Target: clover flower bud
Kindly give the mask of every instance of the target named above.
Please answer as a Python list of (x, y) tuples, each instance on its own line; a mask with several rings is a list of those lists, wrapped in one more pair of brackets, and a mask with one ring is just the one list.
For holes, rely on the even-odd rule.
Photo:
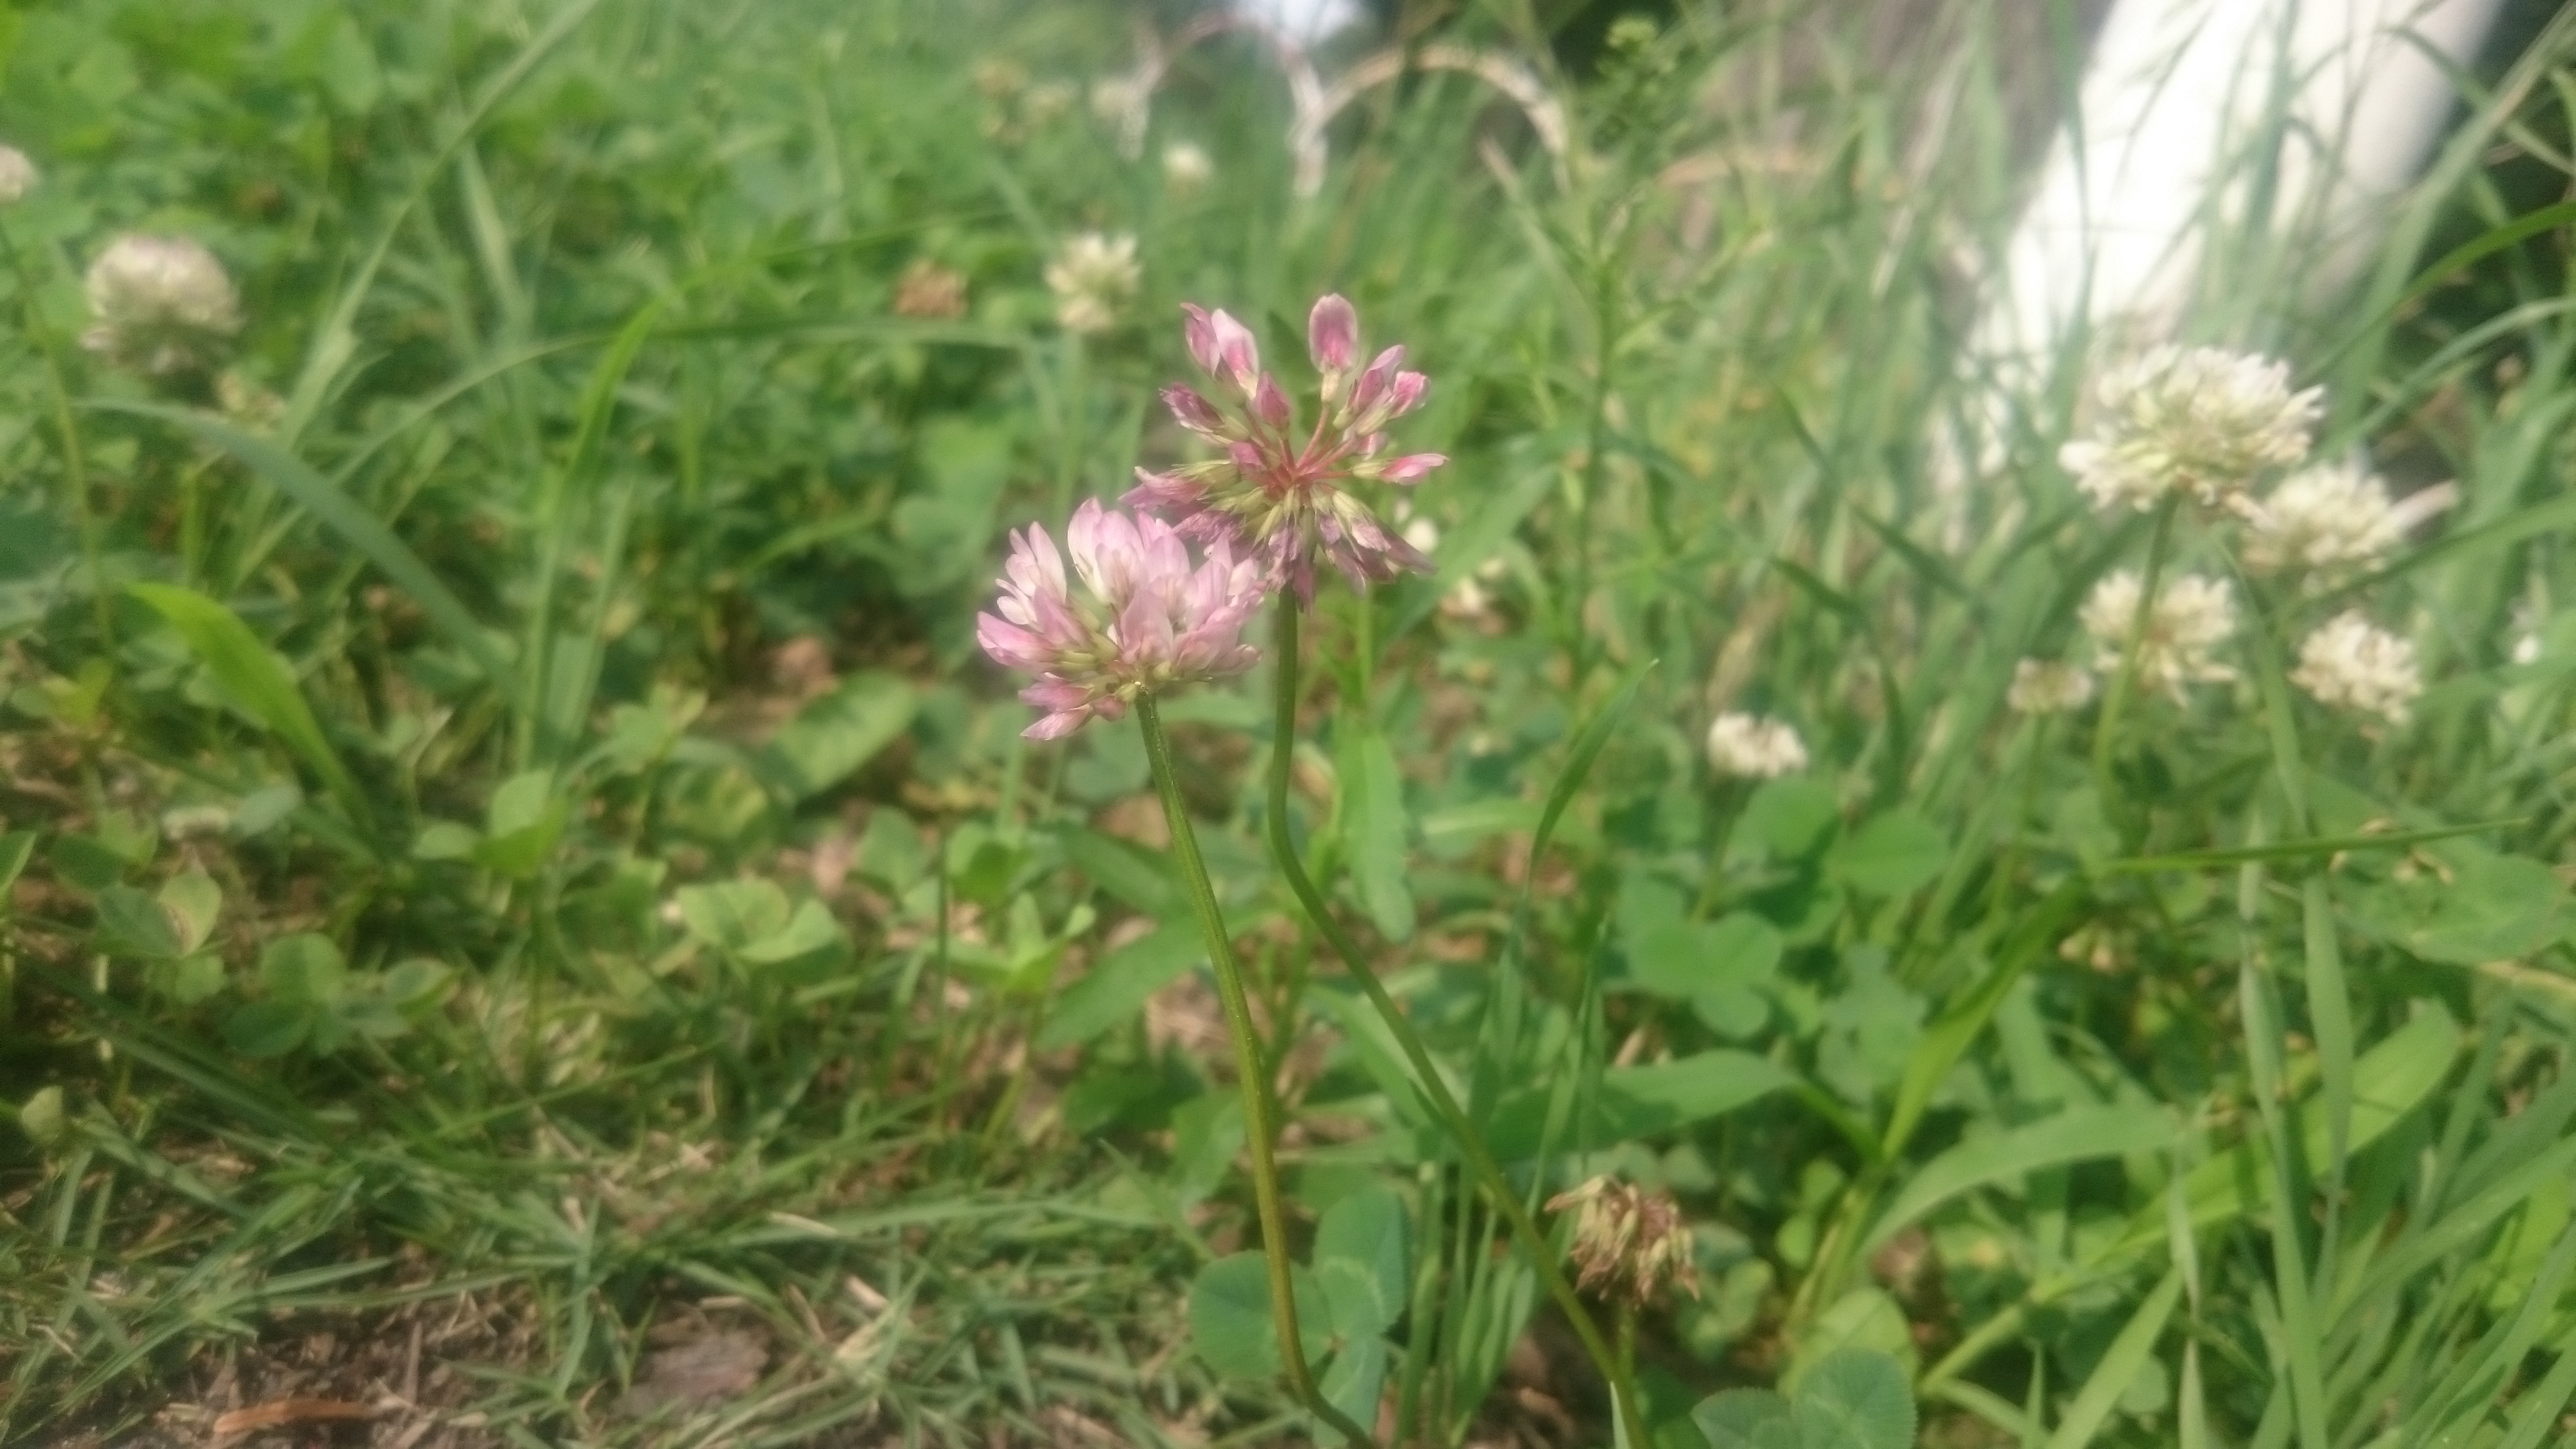
[(1240, 641), (1241, 631), (1266, 594), (1259, 569), (1251, 560), (1236, 560), (1224, 539), (1212, 541), (1195, 567), (1181, 535), (1159, 519), (1127, 517), (1090, 500), (1077, 509), (1067, 528), (1066, 548), (1087, 598), (1074, 595), (1055, 541), (1036, 523), (1014, 534), (995, 612), (977, 615), (977, 640), (994, 661), (1039, 676), (1020, 696), (1047, 713), (1022, 733), (1042, 741), (1068, 735), (1093, 718), (1118, 719), (1141, 696), (1242, 673), (1258, 661), (1258, 651)]
[(2291, 392), (2286, 363), (2212, 348), (2162, 346), (2105, 373), (2095, 391), (2100, 413), (2093, 436), (2063, 445), (2058, 458), (2098, 507), (2150, 511), (2170, 495), (2184, 495), (2206, 506), (2242, 510), (2259, 473), (2300, 463), (2308, 454), (2313, 429), (2322, 411), (2322, 388)]
[(0, 144), (0, 205), (14, 204), (24, 198), (38, 183), (40, 175), (32, 160), (17, 148)]
[[(2149, 610), (2144, 630), (2137, 642), (2136, 677), (2142, 685), (2165, 692), (2179, 702), (2187, 683), (2232, 681), (2237, 671), (2212, 660), (2212, 651), (2232, 637), (2236, 621), (2232, 590), (2226, 582), (2186, 574), (2163, 584)], [(2094, 667), (2106, 673), (2120, 669), (2143, 584), (2136, 572), (2121, 570), (2100, 580), (2079, 610), (2079, 623), (2099, 644)]]
[(2300, 645), (2299, 664), (2288, 677), (2326, 706), (2379, 716), (2392, 724), (2405, 724), (2422, 687), (2413, 647), (2408, 641), (2374, 626), (2359, 611), (2347, 611), (2311, 633)]
[(1324, 379), (1322, 391), (1328, 404), (1339, 395), (1341, 381), (1355, 362), (1358, 348), (1358, 324), (1355, 310), (1349, 302), (1337, 294), (1328, 294), (1316, 302), (1310, 312), (1309, 323), (1310, 354), (1314, 365)]
[(1604, 1298), (1625, 1298), (1641, 1309), (1668, 1283), (1699, 1296), (1691, 1233), (1670, 1193), (1650, 1191), (1600, 1175), (1576, 1188), (1550, 1198), (1548, 1211), (1575, 1214), (1567, 1252), (1577, 1268), (1578, 1287)]
[(1448, 460), (1435, 452), (1386, 457), (1385, 422), (1418, 404), (1428, 384), (1420, 373), (1401, 373), (1402, 347), (1389, 348), (1357, 383), (1371, 395), (1366, 407), (1341, 397), (1348, 366), (1359, 354), (1357, 315), (1345, 299), (1331, 295), (1317, 301), (1309, 317), (1309, 348), (1323, 375), (1320, 416), (1311, 431), (1300, 437), (1293, 405), (1275, 376), (1263, 371), (1252, 332), (1227, 313), (1184, 304), (1184, 341), (1202, 373), (1231, 385), (1245, 402), (1221, 404), (1180, 383), (1164, 389), (1163, 400), (1181, 425), (1219, 448), (1223, 456), (1154, 473), (1140, 468), (1126, 504), (1162, 512), (1188, 538), (1228, 540), (1241, 554), (1260, 559), (1273, 580), (1312, 602), (1315, 559), (1320, 555), (1358, 586), (1432, 568), (1422, 551), (1385, 527), (1370, 509), (1340, 486), (1348, 480), (1413, 484)]
[(1809, 763), (1808, 753), (1795, 729), (1786, 723), (1745, 713), (1727, 711), (1713, 720), (1705, 740), (1706, 755), (1713, 771), (1721, 778), (1769, 779), (1804, 769)]
[(214, 255), (194, 239), (130, 234), (117, 238), (94, 260), (85, 277), (84, 290), (95, 325), (81, 336), (83, 346), (122, 366), (155, 376), (194, 370), (204, 366), (220, 342), (238, 331), (242, 325), (236, 288)]

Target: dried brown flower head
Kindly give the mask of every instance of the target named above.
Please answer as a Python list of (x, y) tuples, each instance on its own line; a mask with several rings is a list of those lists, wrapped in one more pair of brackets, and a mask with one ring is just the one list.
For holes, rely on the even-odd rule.
[(1578, 1284), (1584, 1291), (1604, 1297), (1624, 1297), (1643, 1308), (1666, 1283), (1676, 1284), (1697, 1298), (1698, 1290), (1691, 1234), (1672, 1195), (1599, 1176), (1548, 1201), (1550, 1212), (1574, 1212), (1575, 1218), (1569, 1252), (1578, 1270)]

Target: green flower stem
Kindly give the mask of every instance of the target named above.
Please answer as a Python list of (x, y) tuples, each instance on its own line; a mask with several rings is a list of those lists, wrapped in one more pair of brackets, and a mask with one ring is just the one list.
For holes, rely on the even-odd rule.
[(1151, 695), (1137, 699), (1136, 713), (1172, 839), (1172, 853), (1199, 917), (1235, 1053), (1252, 1163), (1255, 1198), (1269, 1280), (1272, 1313), (1292, 1391), (1310, 1412), (1354, 1445), (1372, 1445), (1371, 1435), (1323, 1397), (1303, 1354), (1283, 1210), (1272, 1143), (1272, 1115), (1267, 1073), (1232, 942), (1196, 843), (1174, 770), (1169, 743)]
[(1272, 662), (1276, 683), (1275, 728), (1268, 783), (1265, 835), (1273, 859), (1311, 923), (1339, 955), (1397, 1041), (1422, 1088), (1482, 1188), (1510, 1223), (1515, 1239), (1610, 1388), (1629, 1445), (1643, 1446), (1649, 1443), (1632, 1380), (1563, 1271), (1556, 1254), (1474, 1130), (1404, 1012), (1333, 917), (1297, 855), (1288, 834), (1288, 798), (1298, 695), (1299, 609), (1293, 596), (1283, 591), (1277, 600)]
[(2092, 746), (2092, 766), (2103, 809), (2127, 837), (2143, 836), (2143, 828), (2133, 831), (2129, 826), (2143, 822), (2129, 820), (2112, 769), (2120, 719), (2134, 690), (2142, 644), (2153, 612), (2161, 576), (2170, 544), (2178, 497), (2168, 497), (2155, 514), (2139, 595), (2129, 625), (2120, 665), (2106, 688)]
[(115, 648), (113, 609), (106, 590), (100, 524), (95, 512), (80, 434), (74, 420), (59, 339), (42, 316), (33, 273), (7, 229), (0, 227), (0, 247), (18, 283), (22, 317), (27, 332), (44, 361), (48, 390), (90, 581), (97, 628), (111, 657)]

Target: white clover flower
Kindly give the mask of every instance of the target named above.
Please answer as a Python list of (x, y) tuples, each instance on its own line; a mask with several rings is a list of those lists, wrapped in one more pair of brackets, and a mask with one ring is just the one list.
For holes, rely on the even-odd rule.
[(95, 325), (82, 335), (82, 345), (119, 365), (157, 376), (203, 366), (215, 344), (242, 327), (237, 292), (218, 259), (194, 239), (129, 234), (116, 239), (95, 259), (85, 277), (85, 292)]
[(1797, 732), (1787, 723), (1743, 713), (1720, 713), (1707, 732), (1706, 749), (1711, 768), (1721, 777), (1767, 779), (1805, 769), (1810, 758)]
[(1174, 142), (1163, 150), (1161, 163), (1167, 188), (1176, 195), (1190, 195), (1202, 190), (1215, 176), (1214, 160), (1206, 149), (1192, 142)]
[(2373, 625), (2359, 611), (2347, 611), (2311, 633), (2300, 645), (2299, 664), (2288, 677), (2325, 705), (2379, 716), (2394, 724), (2404, 724), (2422, 687), (2411, 643)]
[(2403, 526), (2380, 479), (2351, 464), (2323, 464), (2295, 472), (2249, 512), (2249, 531), (2243, 554), (2245, 566), (2252, 572), (2271, 574), (2298, 571), (2320, 574), (2374, 565), (2403, 539)]
[(2006, 698), (2011, 708), (2025, 714), (2071, 712), (2091, 702), (2096, 692), (2096, 676), (2080, 665), (2026, 658), (2019, 661)]
[(22, 199), (37, 185), (40, 175), (32, 161), (20, 149), (0, 144), (0, 205), (13, 204)]
[[(2231, 637), (2236, 624), (2231, 586), (2221, 581), (2185, 574), (2162, 586), (2150, 609), (2139, 645), (2135, 675), (2141, 684), (2181, 699), (2186, 683), (2227, 681), (2236, 677), (2234, 669), (2211, 660), (2211, 651)], [(2095, 668), (2105, 673), (2119, 670), (2143, 584), (2135, 571), (2121, 570), (2099, 581), (2078, 613), (2082, 628), (2098, 642)]]
[(1057, 297), (1057, 321), (1070, 333), (1105, 333), (1115, 325), (1121, 306), (1133, 298), (1141, 279), (1136, 240), (1132, 235), (1107, 236), (1099, 233), (1082, 233), (1068, 239), (1045, 270), (1044, 278)]
[(2095, 389), (2100, 411), (2093, 436), (2063, 445), (2058, 458), (2100, 509), (2126, 506), (2147, 512), (2177, 492), (2210, 506), (2237, 506), (2260, 473), (2304, 461), (2322, 405), (2320, 388), (2291, 393), (2286, 363), (2212, 348), (2182, 349), (2168, 344), (2106, 372)]

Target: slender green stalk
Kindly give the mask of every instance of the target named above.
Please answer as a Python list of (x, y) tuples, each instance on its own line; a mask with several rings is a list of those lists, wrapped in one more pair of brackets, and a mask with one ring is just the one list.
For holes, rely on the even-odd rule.
[(1137, 701), (1137, 716), (1172, 838), (1172, 852), (1201, 923), (1236, 1057), (1238, 1082), (1246, 1119), (1256, 1203), (1270, 1285), (1273, 1318), (1292, 1390), (1307, 1409), (1353, 1445), (1372, 1445), (1371, 1436), (1322, 1396), (1302, 1351), (1284, 1216), (1273, 1149), (1273, 1129), (1268, 1080), (1239, 965), (1194, 836), (1172, 764), (1169, 743), (1151, 696)]
[[(2135, 686), (2142, 644), (2152, 616), (2162, 571), (2169, 550), (2173, 520), (2180, 499), (2170, 496), (2159, 508), (2154, 520), (2139, 596), (2132, 614), (2119, 668), (2111, 677), (2099, 712), (2091, 754), (2093, 770), (2104, 813), (2117, 823), (2128, 821), (2112, 768), (2119, 722)], [(2133, 834), (2123, 822), (2123, 835)]]
[(104, 645), (112, 655), (115, 645), (113, 613), (103, 570), (103, 547), (86, 468), (85, 454), (73, 415), (58, 338), (43, 318), (38, 301), (35, 279), (13, 237), (0, 227), (0, 246), (18, 283), (23, 324), (44, 362), (50, 402), (83, 547), (97, 627)]
[(1274, 740), (1268, 782), (1265, 836), (1272, 858), (1311, 923), (1338, 954), (1396, 1040), (1426, 1096), (1457, 1143), (1463, 1159), (1512, 1228), (1515, 1239), (1607, 1383), (1631, 1445), (1648, 1443), (1632, 1379), (1562, 1270), (1557, 1255), (1475, 1131), (1404, 1012), (1333, 917), (1297, 855), (1288, 834), (1288, 794), (1298, 698), (1299, 610), (1292, 595), (1282, 592), (1275, 607), (1272, 664), (1277, 684)]

